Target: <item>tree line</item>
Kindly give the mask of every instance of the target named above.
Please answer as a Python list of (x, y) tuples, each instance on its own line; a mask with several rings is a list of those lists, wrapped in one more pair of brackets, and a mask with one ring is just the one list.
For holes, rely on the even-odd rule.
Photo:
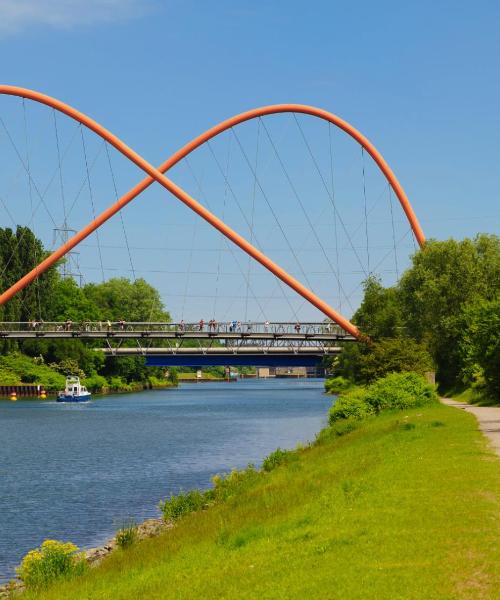
[[(143, 279), (114, 278), (102, 283), (89, 283), (80, 287), (73, 278), (62, 277), (56, 265), (40, 276), (0, 308), (0, 321), (63, 321), (70, 320), (77, 324), (86, 321), (117, 321), (123, 319), (130, 321), (170, 321), (170, 314), (165, 308), (158, 291)], [(19, 342), (4, 339), (1, 343), (1, 355), (21, 353), (44, 363), (63, 373), (69, 369), (83, 374), (95, 389), (106, 386), (107, 382), (114, 380), (117, 387), (124, 387), (132, 382), (140, 382), (152, 377), (163, 376), (159, 369), (146, 368), (143, 357), (124, 357), (117, 360), (95, 351), (97, 342), (77, 340), (48, 340), (38, 339)], [(15, 231), (9, 228), (0, 228), (0, 289), (5, 290), (38, 264), (48, 253), (41, 242), (28, 227), (18, 226)]]
[(480, 234), (472, 239), (438, 241), (430, 240), (412, 256), (411, 264), (394, 287), (384, 287), (378, 278), (371, 276), (364, 282), (364, 299), (351, 320), (371, 339), (368, 343), (349, 346), (333, 366), (336, 373), (358, 383), (369, 383), (389, 372), (411, 370), (422, 373), (435, 370), (437, 381), (442, 392), (472, 389), (481, 396), (500, 403), (500, 236)]

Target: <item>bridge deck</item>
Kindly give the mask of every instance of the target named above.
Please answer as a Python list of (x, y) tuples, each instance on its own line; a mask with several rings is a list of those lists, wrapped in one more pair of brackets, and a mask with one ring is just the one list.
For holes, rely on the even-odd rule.
[(325, 343), (344, 341), (357, 341), (354, 337), (335, 325), (322, 323), (275, 323), (271, 324), (255, 323), (243, 324), (234, 328), (229, 324), (217, 324), (211, 327), (192, 324), (144, 323), (113, 323), (109, 325), (101, 323), (85, 323), (77, 325), (70, 322), (46, 323), (34, 322), (30, 323), (0, 323), (0, 337), (11, 339), (34, 339), (38, 338), (55, 339), (69, 339), (73, 338), (88, 339), (115, 339), (119, 340), (132, 339), (218, 340), (225, 340), (230, 343), (239, 341), (260, 340), (314, 341)]

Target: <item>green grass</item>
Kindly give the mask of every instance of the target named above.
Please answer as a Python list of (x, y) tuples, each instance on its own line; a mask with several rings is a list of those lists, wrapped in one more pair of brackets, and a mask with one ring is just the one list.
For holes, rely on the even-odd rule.
[(500, 597), (500, 463), (488, 448), (472, 415), (449, 407), (439, 405), (376, 416), (356, 424), (356, 429), (343, 435), (324, 431), (319, 444), (298, 452), (294, 459), (243, 482), (239, 490), (223, 503), (181, 518), (175, 528), (156, 538), (139, 542), (126, 550), (117, 550), (99, 567), (74, 580), (57, 585), (35, 598), (64, 600), (135, 599), (309, 599), (376, 600), (399, 599), (492, 599)]

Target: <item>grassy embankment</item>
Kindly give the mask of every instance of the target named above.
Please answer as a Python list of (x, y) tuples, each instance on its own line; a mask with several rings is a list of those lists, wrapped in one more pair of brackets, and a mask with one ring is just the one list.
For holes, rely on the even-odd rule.
[(101, 566), (76, 579), (62, 583), (33, 597), (41, 599), (94, 599), (220, 598), (437, 599), (491, 599), (500, 597), (500, 462), (490, 451), (471, 414), (437, 404), (429, 407), (386, 413), (360, 421), (354, 431), (339, 435), (347, 423), (339, 423), (324, 431), (315, 445), (288, 455), (286, 463), (267, 473), (259, 473), (245, 480), (226, 501), (180, 519), (175, 528), (165, 534), (113, 553)]

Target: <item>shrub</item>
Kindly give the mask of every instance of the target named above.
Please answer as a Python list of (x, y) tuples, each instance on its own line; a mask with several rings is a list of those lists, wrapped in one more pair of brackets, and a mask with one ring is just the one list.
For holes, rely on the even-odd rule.
[(259, 473), (253, 464), (249, 464), (246, 469), (239, 470), (233, 469), (229, 474), (223, 475), (215, 475), (212, 479), (213, 489), (206, 492), (207, 497), (211, 500), (216, 501), (225, 501), (236, 493), (241, 491), (243, 487), (250, 485), (259, 477)]
[(137, 525), (134, 521), (130, 521), (124, 524), (117, 532), (115, 538), (116, 542), (119, 547), (123, 549), (128, 547), (132, 545), (137, 539)]
[(168, 499), (161, 501), (159, 506), (165, 521), (175, 521), (188, 514), (199, 510), (208, 504), (209, 495), (198, 490), (191, 490), (191, 491), (177, 495), (171, 495), (170, 499)]
[(366, 401), (371, 407), (374, 412), (378, 413), (383, 410), (392, 409), (407, 409), (426, 405), (437, 401), (438, 397), (435, 390), (435, 387), (426, 382), (423, 377), (415, 373), (410, 372), (408, 373), (393, 373), (377, 381), (366, 389)]
[(100, 392), (107, 387), (107, 381), (102, 375), (93, 374), (85, 379), (81, 382), (92, 392)]
[(329, 426), (323, 429), (316, 435), (315, 444), (321, 445), (323, 443), (333, 439), (350, 433), (358, 428), (359, 423), (359, 419), (354, 419), (350, 419), (338, 420)]
[(341, 376), (332, 378), (325, 380), (325, 391), (330, 394), (339, 394), (347, 391), (353, 387), (353, 383), (347, 379)]
[(355, 388), (340, 395), (329, 411), (329, 424), (332, 425), (341, 420), (361, 420), (372, 414), (377, 414), (384, 410), (398, 409), (400, 410), (418, 407), (437, 402), (438, 398), (435, 387), (426, 382), (424, 378), (416, 373), (393, 373), (364, 388)]
[(262, 467), (264, 471), (269, 472), (271, 471), (280, 465), (286, 463), (289, 459), (292, 453), (289, 451), (283, 450), (279, 447), (263, 460)]
[(28, 588), (39, 589), (47, 586), (58, 578), (67, 578), (81, 574), (86, 568), (86, 563), (83, 555), (78, 553), (78, 547), (70, 542), (62, 542), (54, 540), (45, 540), (39, 548), (31, 551), (26, 554), (17, 570), (19, 576)]
[(338, 420), (347, 419), (351, 419), (360, 420), (365, 418), (374, 412), (373, 408), (366, 402), (367, 390), (363, 388), (357, 388), (339, 396), (335, 403), (331, 408), (329, 412), (329, 420), (330, 426)]

